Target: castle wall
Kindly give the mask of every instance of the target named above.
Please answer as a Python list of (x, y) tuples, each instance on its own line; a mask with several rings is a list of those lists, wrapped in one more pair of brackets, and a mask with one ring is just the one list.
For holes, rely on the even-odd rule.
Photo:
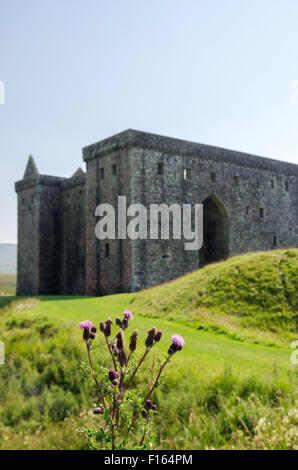
[[(228, 256), (245, 252), (297, 246), (298, 240), (297, 207), (297, 192), (298, 178), (293, 166), (268, 164), (262, 165), (257, 156), (255, 162), (241, 154), (232, 161), (225, 161), (225, 155), (212, 155), (212, 147), (208, 155), (201, 154), (190, 155), (144, 148), (140, 146), (132, 148), (129, 153), (131, 170), (132, 202), (142, 202), (148, 209), (150, 204), (159, 203), (200, 204), (209, 196), (224, 208), (227, 218)], [(183, 245), (184, 241), (138, 240), (133, 248), (132, 271), (132, 290), (136, 290), (170, 280), (197, 268), (201, 265), (200, 258), (203, 251), (185, 251)], [(190, 170), (190, 179), (184, 179), (184, 169)], [(158, 174), (158, 164), (163, 164), (163, 175)]]
[(59, 178), (36, 174), (15, 184), (18, 195), (18, 278), (17, 293), (26, 295), (45, 294), (58, 294), (60, 291), (60, 232), (61, 218), (60, 205), (60, 186), (61, 178)]
[(17, 295), (35, 295), (39, 293), (39, 232), (38, 228), (39, 224), (39, 212), (38, 189), (35, 183), (35, 179), (33, 179), (32, 184), (22, 189), (18, 194), (18, 234), (17, 279)]
[(95, 210), (98, 205), (104, 203), (110, 204), (115, 208), (116, 214), (116, 235), (118, 228), (117, 220), (118, 200), (118, 195), (123, 195), (127, 196), (127, 203), (130, 203), (130, 194), (129, 163), (126, 150), (107, 152), (98, 156), (96, 150), (96, 145), (84, 148), (84, 157), (87, 165), (86, 188), (86, 294), (91, 295), (100, 295), (118, 292), (125, 292), (130, 291), (130, 287), (131, 277), (130, 272), (131, 268), (130, 241), (116, 238), (115, 240), (100, 240), (95, 237), (95, 228), (99, 218), (95, 216)]
[(85, 295), (85, 278), (86, 274), (85, 265), (85, 233), (86, 229), (85, 218), (85, 177), (82, 172), (82, 176), (70, 178), (63, 183), (62, 187), (61, 204), (63, 216), (61, 226), (61, 294)]

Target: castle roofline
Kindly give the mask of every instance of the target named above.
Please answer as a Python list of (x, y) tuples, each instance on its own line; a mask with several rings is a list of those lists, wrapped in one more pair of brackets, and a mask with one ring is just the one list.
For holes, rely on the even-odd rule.
[(62, 177), (51, 176), (49, 175), (34, 174), (30, 177), (27, 177), (22, 180), (16, 182), (15, 185), (15, 190), (17, 193), (22, 190), (25, 189), (38, 185), (51, 186), (61, 186), (62, 181), (66, 179)]
[(298, 176), (298, 165), (278, 160), (214, 146), (192, 142), (186, 140), (173, 138), (131, 129), (125, 131), (103, 140), (83, 148), (83, 160), (86, 161), (96, 158), (107, 153), (129, 147), (137, 147), (151, 149), (169, 154), (189, 156), (196, 156), (203, 159), (203, 158), (220, 162), (224, 162), (241, 166), (273, 171)]

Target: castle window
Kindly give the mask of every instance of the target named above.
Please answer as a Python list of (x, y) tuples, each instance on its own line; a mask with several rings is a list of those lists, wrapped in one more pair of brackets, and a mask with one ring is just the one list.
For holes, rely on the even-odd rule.
[(277, 238), (275, 235), (273, 238), (273, 246), (276, 247), (277, 245)]
[(184, 174), (183, 172), (184, 178), (184, 180), (188, 180), (191, 179), (191, 169), (187, 168), (184, 168)]
[(257, 181), (257, 188), (261, 187), (260, 186), (259, 181)]
[(264, 216), (264, 209), (262, 208), (260, 208), (259, 211), (260, 218), (263, 218)]
[(31, 196), (31, 202), (34, 203), (34, 198), (35, 200), (33, 193)]
[(239, 186), (239, 176), (234, 176), (234, 184), (235, 186)]
[(24, 208), (25, 204), (25, 198), (22, 198), (22, 205)]
[(112, 167), (112, 174), (115, 175), (117, 174), (117, 168), (116, 164), (113, 164)]
[(248, 205), (246, 208), (246, 215), (249, 215), (249, 209), (250, 209)]
[(214, 183), (216, 182), (216, 173), (212, 172), (210, 175), (211, 179), (211, 182)]
[(289, 189), (289, 184), (286, 180), (285, 185), (285, 189), (288, 193)]
[(108, 258), (109, 256), (109, 243), (106, 243), (105, 246), (105, 257)]
[(157, 169), (158, 175), (163, 175), (164, 173), (164, 167), (163, 163), (159, 162), (158, 164), (158, 168)]
[(100, 178), (103, 179), (104, 177), (104, 168), (100, 168)]
[(275, 180), (271, 179), (271, 188), (274, 188), (274, 181)]

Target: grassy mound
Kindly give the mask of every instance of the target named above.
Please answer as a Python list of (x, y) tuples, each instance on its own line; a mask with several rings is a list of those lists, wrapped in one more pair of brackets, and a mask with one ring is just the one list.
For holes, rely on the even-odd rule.
[(211, 264), (197, 271), (169, 283), (140, 292), (135, 297), (133, 303), (134, 310), (143, 314), (155, 315), (177, 321), (182, 320), (192, 323), (197, 327), (213, 329), (220, 328), (231, 330), (244, 330), (248, 328), (277, 333), (283, 337), (295, 334), (298, 329), (298, 249), (290, 249), (267, 252), (250, 253), (232, 258), (223, 262)]

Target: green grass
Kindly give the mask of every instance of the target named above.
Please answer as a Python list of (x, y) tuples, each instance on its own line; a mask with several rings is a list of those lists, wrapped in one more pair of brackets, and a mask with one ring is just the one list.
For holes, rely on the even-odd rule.
[[(78, 363), (86, 358), (78, 322), (87, 318), (96, 324), (110, 316), (114, 319), (127, 308), (133, 311), (134, 317), (129, 329), (138, 328), (140, 332), (139, 356), (143, 351), (142, 343), (149, 328), (155, 326), (163, 330), (163, 340), (155, 347), (154, 355), (165, 355), (172, 333), (180, 333), (186, 341), (182, 352), (176, 354), (167, 372), (168, 380), (156, 393), (155, 398), (160, 410), (156, 424), (156, 447), (166, 449), (247, 448), (291, 448), (298, 443), (294, 430), (297, 426), (294, 408), (297, 391), (297, 368), (290, 361), (291, 352), (290, 341), (297, 338), (297, 269), (298, 249), (251, 254), (233, 258), (223, 263), (214, 264), (170, 283), (135, 294), (122, 294), (98, 298), (90, 297), (50, 297), (26, 298), (2, 297), (0, 304), (0, 338), (6, 346), (6, 364), (0, 367), (0, 447), (4, 449), (13, 448), (85, 448), (86, 444), (74, 430), (82, 424), (94, 423), (94, 416), (87, 414), (95, 401), (93, 382), (85, 379)], [(103, 339), (99, 334), (94, 353), (96, 368), (110, 365)], [(152, 360), (147, 360), (137, 381), (142, 388), (146, 387), (145, 377)], [(262, 417), (267, 427), (259, 431), (258, 422)], [(275, 437), (277, 428), (280, 435), (293, 437)]]
[(16, 287), (16, 275), (14, 274), (4, 274), (0, 273), (0, 296), (10, 296), (15, 295)]

